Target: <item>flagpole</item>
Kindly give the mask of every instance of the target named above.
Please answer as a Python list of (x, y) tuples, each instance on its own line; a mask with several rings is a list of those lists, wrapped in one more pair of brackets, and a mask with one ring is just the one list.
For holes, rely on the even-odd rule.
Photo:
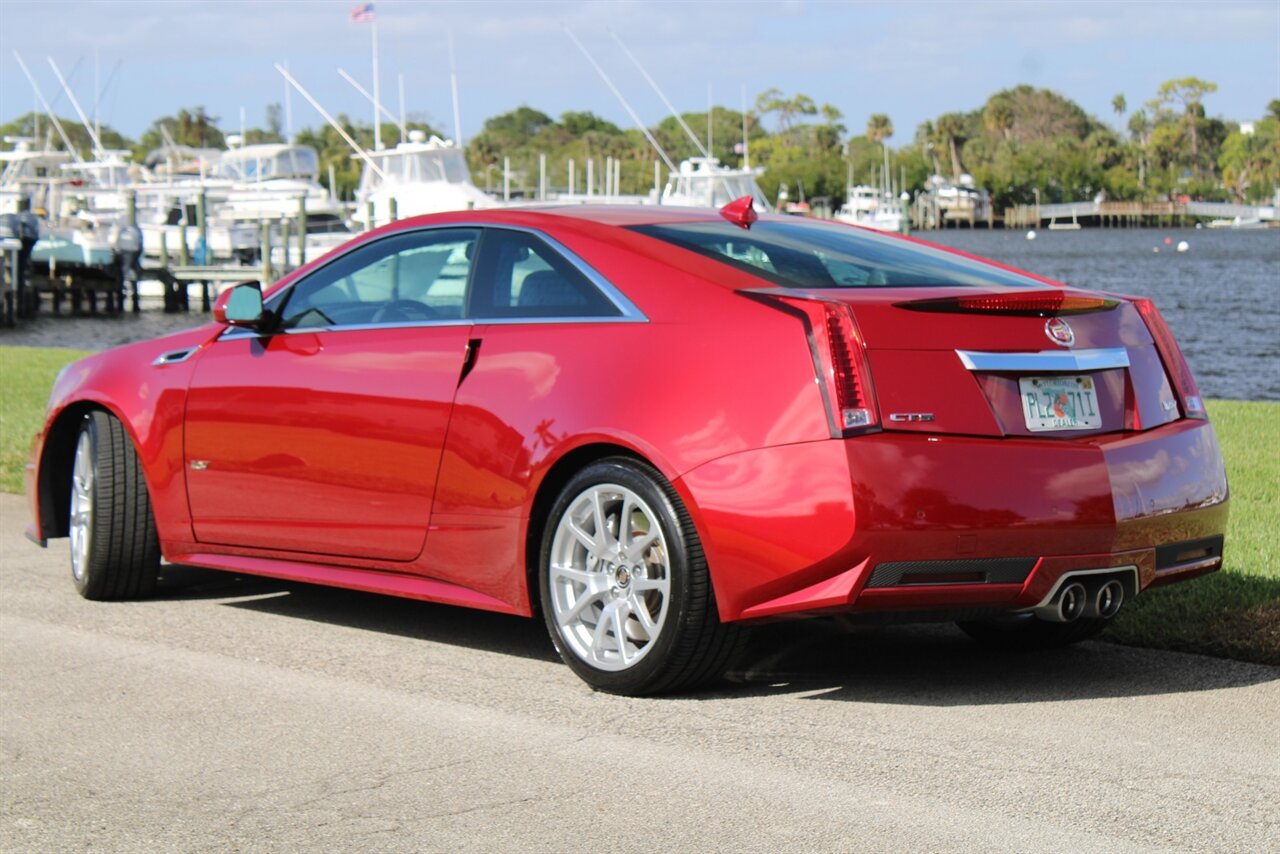
[(377, 30), (376, 18), (371, 21), (372, 43), (373, 85), (374, 107), (374, 150), (382, 150), (380, 127), (380, 97)]

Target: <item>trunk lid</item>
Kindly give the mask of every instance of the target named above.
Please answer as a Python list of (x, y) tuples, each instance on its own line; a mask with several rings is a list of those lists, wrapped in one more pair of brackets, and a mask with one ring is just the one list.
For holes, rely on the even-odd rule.
[(916, 288), (811, 292), (812, 296), (848, 305), (863, 333), (883, 429), (893, 431), (1070, 439), (1123, 430), (1147, 429), (1179, 418), (1175, 395), (1143, 317), (1129, 300), (1047, 285), (1044, 289)]

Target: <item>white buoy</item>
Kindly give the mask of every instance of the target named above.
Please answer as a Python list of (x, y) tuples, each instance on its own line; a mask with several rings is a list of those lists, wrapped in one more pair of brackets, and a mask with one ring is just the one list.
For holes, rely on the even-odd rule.
[(1037, 236), (1036, 231), (1033, 229), (1028, 230), (1025, 236), (1027, 240), (1035, 240)]
[(1176, 252), (1183, 253), (1188, 251), (1190, 247), (1188, 242), (1184, 240), (1179, 242), (1176, 247)]

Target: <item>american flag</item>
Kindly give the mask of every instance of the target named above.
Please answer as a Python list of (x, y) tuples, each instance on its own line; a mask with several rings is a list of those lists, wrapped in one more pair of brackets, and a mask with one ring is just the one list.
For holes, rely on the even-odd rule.
[(367, 3), (353, 7), (350, 12), (350, 21), (362, 23), (375, 21), (375, 12), (373, 3)]

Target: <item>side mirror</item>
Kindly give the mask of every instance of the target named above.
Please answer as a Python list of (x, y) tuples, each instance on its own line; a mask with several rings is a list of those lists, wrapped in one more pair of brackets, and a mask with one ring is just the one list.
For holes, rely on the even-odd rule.
[(234, 285), (219, 295), (212, 309), (213, 317), (216, 322), (232, 326), (256, 329), (260, 327), (264, 318), (263, 302), (260, 283), (255, 280)]

